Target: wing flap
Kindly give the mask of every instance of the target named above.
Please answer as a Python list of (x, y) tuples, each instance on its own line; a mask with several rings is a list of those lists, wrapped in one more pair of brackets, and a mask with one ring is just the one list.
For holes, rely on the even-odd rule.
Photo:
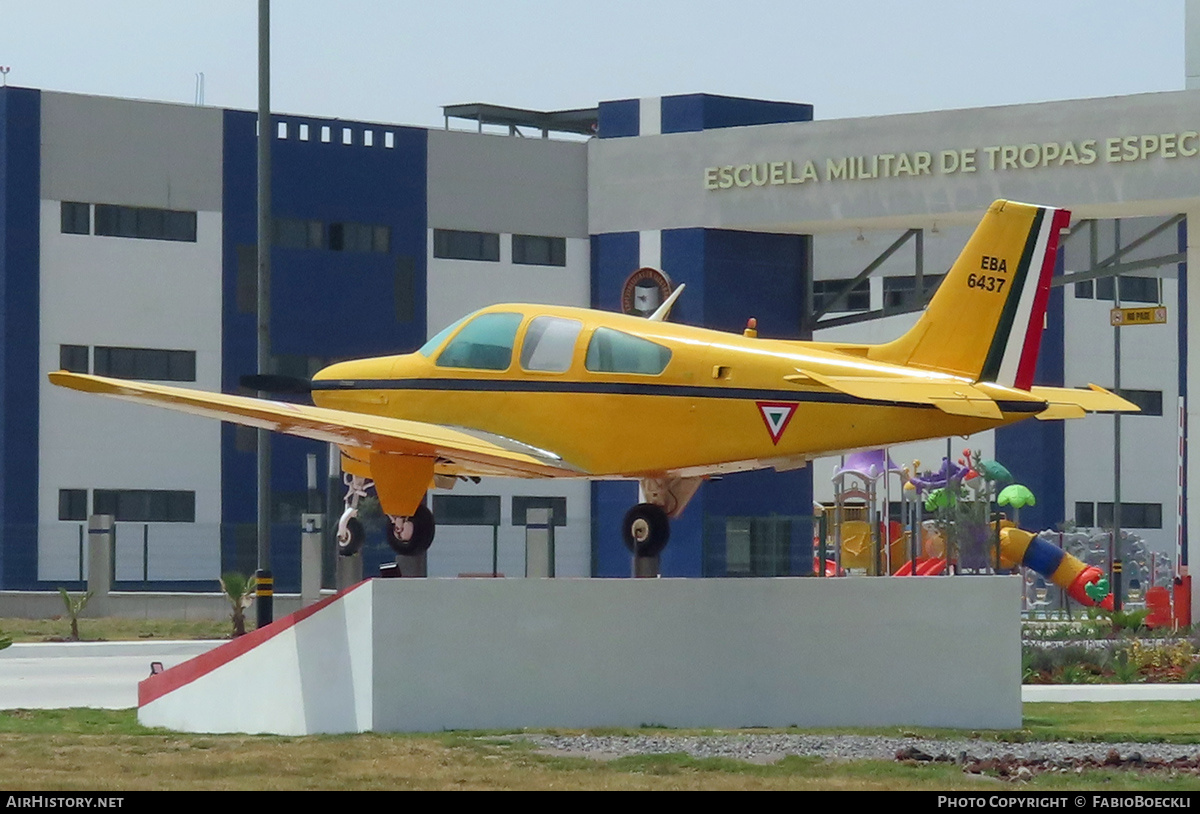
[(1113, 392), (1092, 383), (1085, 389), (1033, 386), (1030, 391), (1033, 395), (1043, 399), (1048, 403), (1047, 409), (1036, 416), (1041, 420), (1080, 418), (1089, 413), (1141, 412), (1138, 406)]
[(59, 371), (49, 374), (50, 383), (66, 388), (113, 397), (187, 413), (354, 448), (405, 455), (433, 456), (456, 464), (460, 471), (521, 477), (579, 476), (585, 474), (553, 453), (499, 436), (435, 424), (318, 407)]

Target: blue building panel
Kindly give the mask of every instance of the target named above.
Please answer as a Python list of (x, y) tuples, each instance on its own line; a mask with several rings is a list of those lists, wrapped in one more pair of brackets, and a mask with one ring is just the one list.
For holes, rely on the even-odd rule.
[(693, 132), (731, 127), (791, 122), (802, 122), (811, 121), (813, 117), (813, 106), (809, 104), (771, 101), (709, 94), (691, 94), (662, 97), (661, 128), (663, 133)]
[(591, 307), (604, 310), (620, 311), (623, 286), (629, 275), (639, 267), (639, 256), (640, 236), (636, 231), (595, 235), (591, 236)]
[[(310, 118), (274, 117), (271, 133), (280, 121), (286, 123), (289, 138), (272, 141), (272, 209), (275, 217), (320, 223), (320, 247), (272, 249), (271, 340), (273, 357), (290, 357), (291, 364), (320, 364), (342, 359), (407, 352), (421, 346), (426, 336), (427, 138), (425, 130)], [(236, 390), (240, 375), (256, 370), (256, 315), (238, 309), (238, 266), (257, 243), (256, 114), (243, 111), (226, 111), (224, 140), (223, 353), (223, 387)], [(237, 448), (237, 429), (226, 426), (222, 432), (223, 563), (237, 562), (236, 527), (256, 522), (255, 453)], [(306, 455), (317, 453), (319, 471), (327, 471), (328, 445), (289, 437), (272, 438), (272, 488), (278, 504), (286, 498), (298, 506), (306, 489)], [(299, 525), (278, 524), (271, 542), (277, 590), (299, 590)], [(368, 245), (352, 244), (344, 235), (365, 228), (373, 241)], [(297, 139), (300, 124), (308, 125), (309, 140)], [(335, 229), (344, 237), (340, 249), (334, 237)], [(329, 141), (322, 140), (322, 128), (329, 128)], [(343, 143), (343, 130), (349, 130), (350, 144)], [(370, 130), (372, 145), (366, 146), (364, 134)], [(379, 563), (365, 562), (369, 574)]]
[(10, 87), (0, 89), (0, 288), (0, 326), (4, 343), (0, 353), (0, 519), (0, 587), (7, 589), (29, 589), (37, 587), (39, 389), (40, 385), (39, 344), (40, 233), (41, 103), (40, 90)]
[(601, 102), (598, 107), (597, 134), (599, 138), (631, 137), (639, 135), (640, 129), (640, 100), (635, 99)]

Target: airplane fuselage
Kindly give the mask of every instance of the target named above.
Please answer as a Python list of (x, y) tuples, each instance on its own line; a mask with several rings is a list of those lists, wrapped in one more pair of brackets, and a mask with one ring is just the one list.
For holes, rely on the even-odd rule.
[[(971, 382), (934, 371), (923, 371), (868, 359), (864, 348), (766, 339), (577, 308), (499, 304), (476, 314), (509, 314), (519, 318), (508, 363), (500, 369), (476, 367), (446, 366), (442, 354), (452, 351), (454, 331), (417, 353), (344, 362), (325, 369), (314, 378), (313, 400), (318, 406), (467, 428), (512, 438), (555, 453), (568, 463), (593, 476), (634, 476), (666, 473), (703, 474), (771, 466), (786, 468), (831, 452), (951, 435), (967, 435), (1030, 417), (1046, 404), (1025, 392), (996, 387), (999, 419), (947, 414), (933, 406), (856, 397), (805, 376), (803, 371), (834, 377), (879, 380), (925, 377), (934, 382)], [(669, 356), (660, 373), (604, 370), (592, 342), (600, 329), (637, 337), (664, 349)], [(534, 319), (549, 318), (578, 323), (577, 336), (555, 371), (530, 369), (521, 362)]]

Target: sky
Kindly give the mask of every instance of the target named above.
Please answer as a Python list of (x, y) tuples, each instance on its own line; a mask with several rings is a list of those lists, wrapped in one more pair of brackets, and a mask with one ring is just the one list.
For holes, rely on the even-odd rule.
[[(272, 7), (272, 108), (278, 112), (440, 127), (442, 105), (481, 102), (542, 110), (591, 107), (604, 100), (700, 92), (812, 103), (818, 120), (1174, 90), (1184, 88), (1184, 0), (902, 0), (327, 0), (274, 0)], [(253, 109), (257, 106), (257, 2), (246, 0), (0, 0), (0, 66), (8, 66), (7, 84), (51, 90), (186, 103), (196, 101), (196, 74), (203, 72), (207, 106)]]

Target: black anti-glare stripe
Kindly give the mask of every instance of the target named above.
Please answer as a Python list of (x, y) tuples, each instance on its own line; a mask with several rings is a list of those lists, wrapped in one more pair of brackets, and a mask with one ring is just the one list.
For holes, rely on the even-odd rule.
[[(423, 390), (469, 392), (542, 392), (604, 394), (794, 402), (849, 404), (907, 407), (922, 409), (936, 409), (936, 405), (862, 398), (835, 391), (817, 392), (739, 388), (723, 388), (689, 385), (672, 385), (653, 383), (613, 382), (588, 382), (507, 380), (444, 379), (366, 379), (360, 380), (313, 381), (313, 391), (378, 390)], [(996, 401), (1002, 412), (1019, 413), (1037, 413), (1045, 409), (1045, 403), (1019, 401)]]
[(993, 382), (997, 379), (1009, 338), (1024, 289), (1046, 211), (1044, 208), (1038, 208), (1010, 289), (1010, 294), (1002, 310), (1001, 316), (979, 380)]

